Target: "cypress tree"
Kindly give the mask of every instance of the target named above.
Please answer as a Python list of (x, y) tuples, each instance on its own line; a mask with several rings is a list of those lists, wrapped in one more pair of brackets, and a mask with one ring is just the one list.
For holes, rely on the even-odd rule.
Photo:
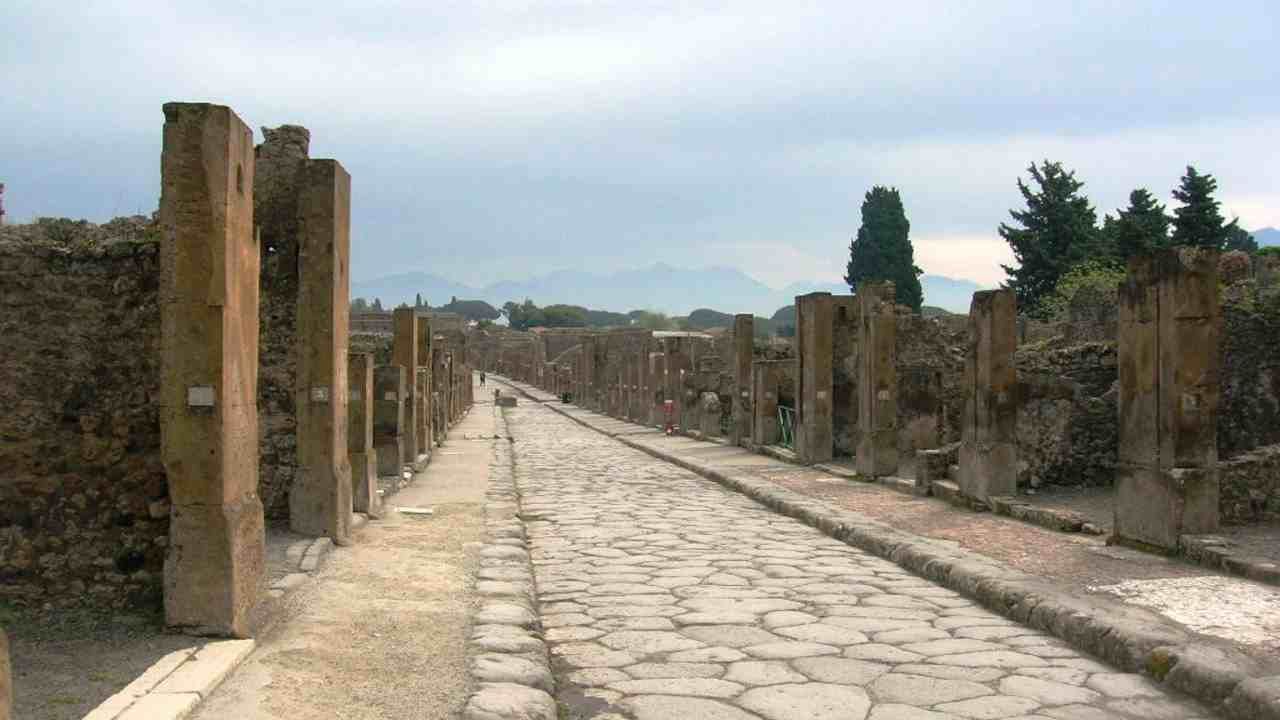
[(924, 299), (918, 276), (923, 272), (914, 263), (912, 245), (909, 238), (910, 223), (906, 217), (899, 191), (895, 188), (875, 186), (866, 194), (861, 207), (862, 223), (850, 245), (850, 258), (846, 267), (845, 281), (854, 293), (861, 282), (889, 280), (895, 283), (896, 302), (919, 312)]
[(1135, 255), (1148, 253), (1157, 248), (1167, 246), (1170, 242), (1168, 232), (1170, 220), (1165, 211), (1165, 207), (1156, 202), (1155, 198), (1145, 189), (1136, 189), (1130, 193), (1130, 203), (1128, 208), (1119, 211), (1113, 230), (1113, 237), (1116, 251), (1120, 258), (1126, 259)]

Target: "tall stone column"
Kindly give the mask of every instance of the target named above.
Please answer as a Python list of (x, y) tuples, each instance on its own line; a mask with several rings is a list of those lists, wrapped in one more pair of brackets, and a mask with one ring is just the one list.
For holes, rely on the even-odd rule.
[(374, 373), (373, 438), (377, 461), (377, 475), (399, 478), (404, 464), (404, 436), (407, 432), (405, 416), (408, 380), (404, 368), (398, 365), (375, 366)]
[(833, 309), (831, 293), (819, 292), (796, 297), (797, 328), (795, 337), (798, 358), (796, 439), (795, 448), (801, 462), (813, 463), (831, 460), (833, 455), (833, 409), (832, 396), (833, 378), (832, 337)]
[(776, 368), (781, 361), (757, 361), (752, 363), (752, 390), (754, 415), (751, 441), (755, 444), (761, 446), (777, 444), (780, 439), (780, 431), (778, 417), (778, 395), (779, 377)]
[(1193, 248), (1172, 248), (1149, 258), (1131, 259), (1127, 278), (1119, 288), (1119, 447), (1114, 530), (1117, 539), (1170, 550), (1178, 548), (1181, 535), (1215, 532), (1219, 523), (1219, 478), (1217, 442), (1217, 421), (1220, 392), (1218, 260), (1216, 251)]
[(259, 249), (253, 228), (254, 149), (252, 131), (227, 107), (207, 104), (166, 103), (162, 154), (160, 307), (162, 328), (160, 403), (161, 447), (172, 506), (163, 584), (166, 624), (198, 634), (248, 636), (251, 632), (249, 616), (258, 600), (264, 574), (264, 524), (262, 504), (257, 494), (258, 458), (257, 398)]
[(896, 318), (895, 289), (892, 282), (861, 284), (856, 294), (859, 328), (858, 393), (859, 424), (855, 465), (858, 472), (868, 477), (890, 476), (896, 473), (898, 467), (897, 430)]
[(1016, 323), (1016, 302), (1013, 289), (974, 292), (969, 313), (969, 329), (964, 378), (965, 401), (959, 457), (959, 483), (961, 492), (966, 496), (984, 502), (991, 497), (1016, 494), (1017, 452), (1015, 431), (1017, 410), (1014, 356), (1017, 342)]
[[(4, 630), (0, 628), (0, 720), (12, 720), (12, 700), (13, 696), (11, 674), (11, 667), (8, 638)], [(4, 186), (0, 185), (0, 190)]]
[(735, 380), (732, 410), (733, 422), (731, 426), (730, 443), (734, 445), (741, 445), (751, 441), (752, 434), (753, 415), (752, 410), (752, 368), (754, 337), (754, 317), (750, 314), (737, 314), (734, 320), (734, 376)]
[(647, 361), (648, 383), (646, 418), (650, 426), (661, 425), (663, 421), (663, 401), (665, 397), (664, 388), (665, 356), (660, 352), (649, 352)]
[(401, 443), (403, 454), (401, 461), (403, 465), (415, 466), (424, 448), (419, 430), (420, 423), (417, 393), (417, 367), (423, 362), (430, 362), (429, 354), (425, 360), (419, 357), (419, 328), (415, 310), (411, 308), (398, 308), (393, 311), (393, 341), (391, 363), (404, 368), (406, 386), (401, 397), (404, 402), (404, 430)]
[(374, 356), (370, 353), (351, 353), (348, 357), (348, 450), (351, 478), (353, 510), (374, 517), (380, 516), (381, 511), (377, 480), (378, 472), (373, 430), (374, 424)]
[(289, 497), (291, 530), (308, 535), (329, 536), (338, 544), (348, 543), (353, 505), (347, 434), (347, 347), (349, 335), (349, 253), (350, 175), (334, 160), (311, 160), (305, 167), (299, 189), (299, 290), (297, 304), (297, 376), (296, 387), (298, 469)]
[[(433, 364), (434, 337), (430, 317), (417, 317), (417, 360), (419, 367), (425, 370), (426, 376), (423, 390), (416, 394), (418, 405), (418, 415), (416, 429), (419, 455), (429, 455), (434, 447), (433, 439), (435, 431), (435, 416), (434, 407), (437, 378)], [(443, 383), (443, 377), (438, 379)]]

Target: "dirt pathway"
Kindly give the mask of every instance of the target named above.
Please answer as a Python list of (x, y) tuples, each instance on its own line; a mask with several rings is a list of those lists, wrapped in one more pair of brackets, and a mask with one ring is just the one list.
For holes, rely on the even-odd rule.
[[(455, 716), (468, 694), (466, 643), (478, 546), (483, 530), (482, 510), (494, 435), (493, 406), (479, 401), (412, 485), (390, 499), (389, 506), (435, 508), (433, 517), (412, 516), (389, 509), (385, 519), (368, 523), (350, 547), (335, 549), (314, 581), (298, 591), (291, 616), (260, 642), (256, 651), (192, 716), (200, 720), (268, 720), (447, 718)], [(476, 398), (485, 400), (477, 387)]]

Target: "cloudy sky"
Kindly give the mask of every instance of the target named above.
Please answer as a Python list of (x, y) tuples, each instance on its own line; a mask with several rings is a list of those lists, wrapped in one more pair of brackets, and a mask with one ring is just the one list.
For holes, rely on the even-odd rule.
[(1223, 205), (1249, 228), (1280, 224), (1280, 2), (1255, 2), (810, 2), (477, 1), (467, 2), (84, 2), (0, 2), (0, 171), (11, 221), (56, 214), (97, 220), (156, 208), (163, 103), (172, 99), (230, 104), (251, 127), (296, 123), (312, 129), (312, 157), (337, 157), (353, 175), (353, 274), (356, 279), (421, 269), (477, 284), (571, 267), (606, 271), (665, 261), (679, 266), (733, 265), (773, 287), (797, 280), (835, 280), (842, 273), (863, 193), (874, 183), (902, 189), (919, 263), (927, 272), (996, 283), (1009, 253), (994, 231), (1019, 200), (1014, 181), (1033, 159), (1059, 159), (1076, 170), (1101, 213), (1123, 204), (1129, 190), (1142, 185), (1165, 198), (1188, 162), (1219, 177)]

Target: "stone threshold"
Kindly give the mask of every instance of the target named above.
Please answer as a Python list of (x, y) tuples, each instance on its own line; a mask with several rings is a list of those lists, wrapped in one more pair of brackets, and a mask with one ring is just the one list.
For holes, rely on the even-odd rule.
[(642, 452), (674, 464), (741, 493), (774, 510), (797, 519), (842, 542), (874, 554), (955, 591), (1012, 620), (1060, 638), (1077, 649), (1097, 656), (1127, 672), (1141, 673), (1210, 705), (1238, 720), (1280, 720), (1280, 675), (1263, 675), (1255, 662), (1224, 643), (1203, 640), (1151, 614), (1112, 603), (1070, 594), (1034, 576), (1015, 571), (983, 555), (906, 532), (753, 477), (728, 475), (705, 463), (695, 462), (594, 426), (588, 419), (552, 406), (556, 412)]
[(1179, 556), (1201, 566), (1264, 583), (1280, 586), (1280, 565), (1267, 558), (1249, 555), (1235, 551), (1231, 541), (1221, 536), (1207, 534), (1205, 535), (1182, 535), (1179, 539)]
[(237, 666), (247, 658), (256, 645), (254, 639), (215, 641), (170, 653), (159, 660), (122, 690), (106, 700), (86, 716), (83, 720), (177, 720), (188, 717), (201, 701), (207, 698)]

